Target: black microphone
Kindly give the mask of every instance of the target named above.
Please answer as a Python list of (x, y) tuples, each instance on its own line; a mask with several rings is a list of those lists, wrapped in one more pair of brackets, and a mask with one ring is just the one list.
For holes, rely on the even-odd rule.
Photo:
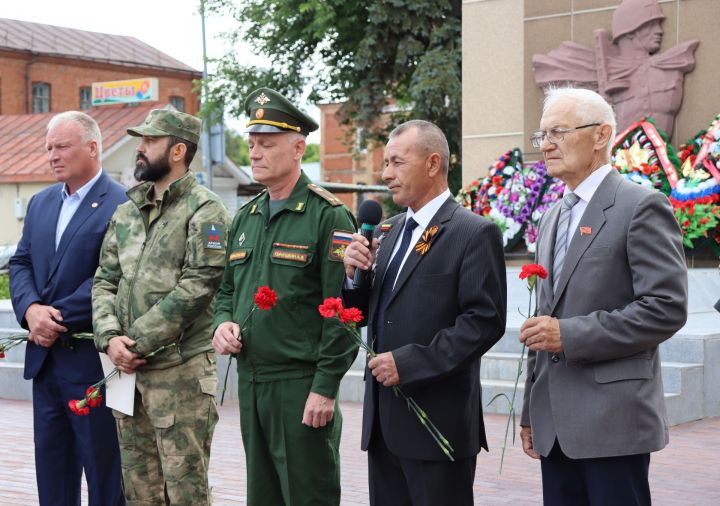
[[(360, 205), (357, 218), (361, 225), (360, 230), (360, 234), (368, 240), (371, 246), (375, 227), (379, 224), (382, 218), (382, 207), (375, 200), (366, 200)], [(367, 282), (368, 271), (358, 268), (356, 268), (353, 280), (353, 288), (358, 288)]]

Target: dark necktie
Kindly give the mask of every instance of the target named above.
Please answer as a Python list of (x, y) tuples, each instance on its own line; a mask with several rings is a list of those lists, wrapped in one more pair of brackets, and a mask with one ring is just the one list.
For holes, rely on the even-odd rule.
[(384, 316), (386, 307), (388, 303), (403, 260), (410, 244), (413, 231), (418, 224), (411, 217), (406, 222), (400, 246), (388, 265), (381, 285), (381, 292), (378, 301), (375, 322), (376, 349), (378, 343), (382, 340), (382, 336), (384, 329)]

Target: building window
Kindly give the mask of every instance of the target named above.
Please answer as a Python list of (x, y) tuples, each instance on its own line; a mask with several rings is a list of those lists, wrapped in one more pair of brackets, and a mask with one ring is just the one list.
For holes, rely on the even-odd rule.
[(92, 91), (91, 87), (80, 87), (79, 92), (79, 96), (80, 110), (86, 110), (92, 108)]
[(179, 111), (181, 112), (185, 112), (185, 101), (184, 97), (176, 96), (170, 96), (170, 104), (174, 107)]
[(32, 84), (32, 113), (41, 113), (50, 112), (50, 83), (36, 82)]

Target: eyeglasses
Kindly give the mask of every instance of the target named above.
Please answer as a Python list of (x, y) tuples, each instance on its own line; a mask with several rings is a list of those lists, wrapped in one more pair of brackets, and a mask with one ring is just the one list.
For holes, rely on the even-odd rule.
[(566, 134), (582, 129), (594, 126), (598, 126), (602, 123), (592, 123), (572, 128), (552, 128), (547, 131), (538, 131), (533, 133), (530, 138), (531, 143), (534, 148), (540, 148), (546, 137), (550, 143), (556, 144), (563, 141)]

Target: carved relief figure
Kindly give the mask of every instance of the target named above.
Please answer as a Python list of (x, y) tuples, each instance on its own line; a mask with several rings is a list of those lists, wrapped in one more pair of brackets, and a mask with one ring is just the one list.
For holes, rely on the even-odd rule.
[(555, 83), (572, 83), (598, 91), (612, 104), (617, 116), (618, 127), (620, 131), (645, 116), (651, 117), (661, 129), (672, 135), (675, 117), (682, 103), (684, 75), (693, 70), (695, 64), (694, 53), (700, 41), (694, 40), (684, 42), (662, 53), (658, 53), (663, 37), (662, 21), (666, 18), (656, 0), (623, 0), (614, 13), (612, 21), (612, 40), (605, 29), (594, 30), (594, 47), (590, 48), (571, 41), (564, 42), (556, 49), (545, 55), (533, 55), (533, 70), (536, 83), (542, 87)]

